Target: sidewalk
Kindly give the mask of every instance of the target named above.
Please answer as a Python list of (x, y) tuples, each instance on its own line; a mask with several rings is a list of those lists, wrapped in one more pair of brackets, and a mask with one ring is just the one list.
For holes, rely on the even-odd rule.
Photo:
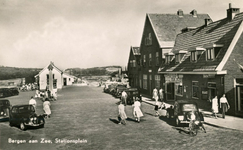
[[(243, 118), (237, 117), (226, 115), (224, 120), (221, 116), (221, 114), (218, 114), (218, 118), (211, 117), (211, 115), (212, 113), (210, 112), (208, 107), (204, 107), (203, 109), (199, 106), (199, 110), (204, 114), (204, 123), (207, 125), (216, 126), (214, 127), (228, 128), (232, 129), (241, 130), (243, 131), (243, 125), (242, 127), (243, 119)], [(143, 102), (154, 106), (156, 102), (146, 97), (142, 97), (142, 100)], [(172, 105), (168, 102), (169, 103), (165, 103), (166, 107), (167, 108), (171, 106)], [(197, 104), (199, 105), (200, 105), (201, 104)]]

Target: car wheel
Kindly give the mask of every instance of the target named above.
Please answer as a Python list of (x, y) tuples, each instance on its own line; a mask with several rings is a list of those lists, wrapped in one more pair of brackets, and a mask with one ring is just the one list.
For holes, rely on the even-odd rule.
[(20, 124), (20, 129), (24, 131), (25, 129), (26, 131), (26, 127), (24, 123), (22, 121)]
[(44, 124), (43, 124), (39, 126), (41, 127), (39, 128), (44, 128)]
[(166, 116), (169, 120), (170, 116), (170, 115), (168, 111), (166, 112)]
[(10, 120), (9, 125), (11, 128), (13, 125), (13, 124)]
[(181, 124), (179, 119), (177, 117), (176, 120), (176, 126), (178, 126), (178, 128)]

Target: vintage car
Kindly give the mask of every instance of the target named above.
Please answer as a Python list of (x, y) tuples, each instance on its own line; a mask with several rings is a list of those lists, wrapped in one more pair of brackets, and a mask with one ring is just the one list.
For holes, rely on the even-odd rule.
[(35, 109), (33, 105), (17, 105), (13, 106), (10, 112), (9, 123), (10, 126), (15, 126), (13, 125), (19, 126), (21, 130), (26, 130), (28, 126), (29, 127), (42, 127), (43, 129), (45, 122), (44, 115), (38, 115), (35, 113)]
[(136, 88), (128, 88), (124, 90), (127, 94), (127, 104), (131, 105), (135, 102), (136, 98), (140, 98), (139, 99), (141, 102), (142, 98), (140, 94), (140, 91)]
[(9, 119), (9, 113), (11, 108), (10, 101), (6, 99), (2, 99), (4, 100), (0, 100), (0, 120), (5, 120)]
[(124, 91), (126, 88), (127, 90), (127, 85), (125, 84), (120, 84), (118, 85), (117, 85), (113, 94), (115, 97), (120, 97), (123, 90)]
[(11, 96), (18, 95), (19, 95), (19, 91), (18, 87), (9, 87), (9, 89)]
[(189, 121), (187, 115), (193, 111), (196, 115), (196, 121), (204, 122), (203, 114), (200, 112), (199, 111), (197, 103), (195, 101), (185, 100), (177, 100), (174, 105), (174, 106), (167, 108), (167, 112), (166, 114), (167, 118), (173, 118), (175, 121), (176, 126), (181, 126), (183, 124), (188, 124), (190, 123), (190, 119)]
[(111, 84), (114, 84), (110, 82), (107, 83), (106, 82), (103, 90), (103, 92), (108, 93), (110, 92)]
[(0, 98), (1, 98), (12, 96), (20, 94), (19, 93), (18, 87), (0, 87)]

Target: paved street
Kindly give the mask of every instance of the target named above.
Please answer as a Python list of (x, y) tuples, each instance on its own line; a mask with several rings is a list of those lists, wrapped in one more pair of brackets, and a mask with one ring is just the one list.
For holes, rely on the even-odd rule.
[[(7, 122), (2, 122), (0, 125), (0, 150), (15, 150), (17, 149), (22, 150), (55, 149), (61, 150), (68, 149), (93, 149), (91, 150), (100, 149), (108, 150), (119, 149), (143, 149), (147, 150), (158, 149), (242, 149), (243, 145), (242, 136), (243, 138), (243, 131), (212, 126), (206, 123), (205, 127), (208, 133), (199, 132), (196, 137), (190, 137), (187, 133), (183, 132), (179, 133), (179, 130), (175, 129), (171, 121), (164, 118), (154, 117), (154, 107), (146, 103), (142, 103), (142, 110), (145, 116), (142, 119), (140, 123), (136, 123), (133, 119), (132, 112), (132, 107), (128, 105), (126, 108), (128, 118), (126, 126), (117, 124), (117, 107), (116, 103), (119, 100), (108, 94), (102, 92), (103, 89), (99, 87), (85, 86), (81, 87), (75, 86), (71, 86), (63, 89), (58, 92), (58, 101), (52, 102), (51, 101), (52, 117), (46, 120), (45, 127), (40, 129), (31, 129), (26, 131), (22, 131), (16, 127), (10, 127)], [(21, 104), (26, 104), (34, 92), (23, 92), (18, 96), (8, 98), (12, 105)], [(37, 110), (38, 114), (43, 113), (41, 100), (37, 100)], [(9, 143), (9, 139), (16, 140), (26, 140), (27, 143), (20, 144), (14, 143)], [(62, 140), (77, 141), (80, 143), (56, 143), (59, 139)], [(53, 142), (51, 143), (41, 144), (42, 138), (46, 142)], [(38, 143), (28, 143), (31, 140)]]

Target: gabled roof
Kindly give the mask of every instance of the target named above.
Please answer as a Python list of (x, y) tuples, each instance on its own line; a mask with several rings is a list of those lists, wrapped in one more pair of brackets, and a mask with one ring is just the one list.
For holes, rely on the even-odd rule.
[(49, 64), (45, 67), (36, 75), (34, 76), (36, 77), (40, 75), (44, 70), (48, 69), (48, 68), (50, 65), (54, 68), (59, 72), (62, 74), (64, 72), (62, 70), (55, 66), (53, 62), (49, 62), (51, 63)]
[(190, 54), (189, 52), (184, 56), (183, 61), (179, 64), (175, 64), (174, 60), (168, 65), (164, 65), (158, 72), (165, 72), (167, 71), (183, 73), (190, 72), (215, 72), (215, 74), (226, 73), (222, 69), (233, 49), (235, 44), (237, 41), (243, 30), (243, 12), (235, 15), (234, 19), (229, 22), (227, 18), (208, 24), (209, 25), (204, 25), (195, 29), (194, 30), (179, 34), (176, 39), (174, 49), (173, 47), (173, 52), (177, 52), (182, 50), (187, 51), (192, 47), (205, 47), (205, 45), (211, 45), (215, 44), (218, 45), (222, 45), (222, 47), (214, 61), (206, 61), (206, 56), (204, 51), (199, 58), (196, 63), (190, 62)]
[(140, 47), (131, 47), (132, 51), (134, 56), (139, 55), (141, 55), (140, 51)]
[(183, 28), (192, 27), (198, 27), (203, 25), (204, 23), (205, 25), (205, 19), (210, 19), (209, 15), (207, 14), (197, 14), (197, 16), (195, 17), (191, 14), (185, 14), (182, 16), (180, 16), (176, 14), (147, 14), (147, 16), (151, 24), (157, 39), (160, 45), (160, 47), (172, 47), (174, 46), (174, 42), (177, 34), (181, 33), (181, 31)]

